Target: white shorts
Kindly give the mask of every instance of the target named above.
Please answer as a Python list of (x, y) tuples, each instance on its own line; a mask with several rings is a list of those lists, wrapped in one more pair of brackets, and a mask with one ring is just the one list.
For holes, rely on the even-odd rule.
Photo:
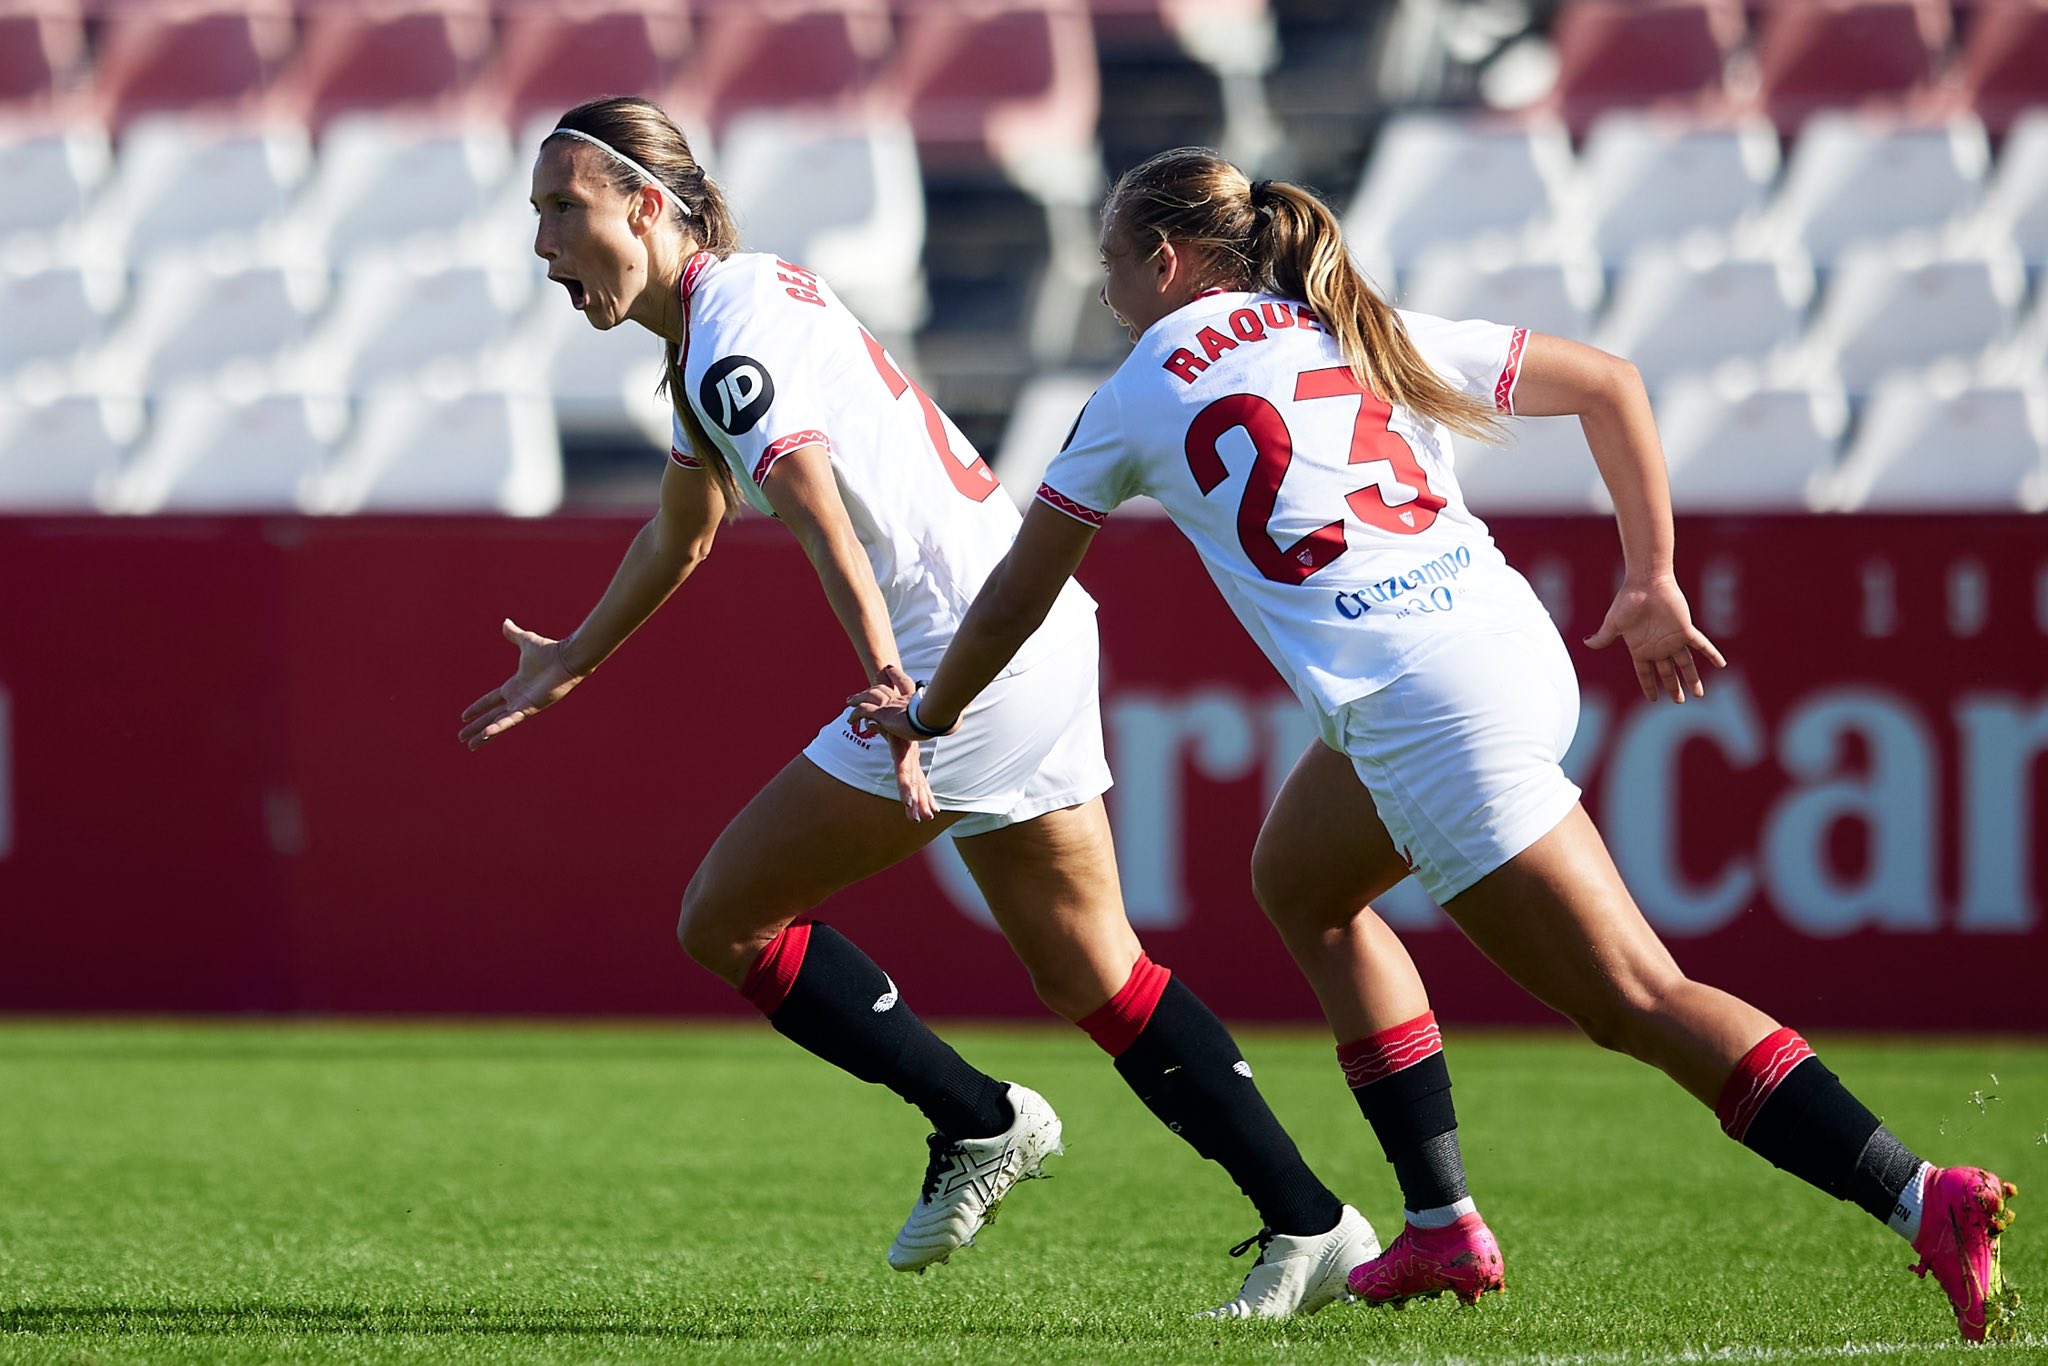
[[(971, 837), (1089, 801), (1110, 788), (1098, 697), (1098, 641), (1092, 613), (1067, 642), (1038, 658), (1026, 669), (999, 675), (965, 712), (957, 733), (920, 744), (920, 756), (940, 811), (973, 813), (955, 822), (948, 832), (955, 838)], [(824, 772), (857, 789), (893, 799), (898, 794), (888, 738), (842, 713), (819, 732), (802, 753)]]
[(1576, 730), (1580, 702), (1576, 678), (1567, 650), (1546, 615), (1504, 632), (1462, 634), (1446, 640), (1388, 686), (1318, 717), (1324, 743), (1349, 755), (1394, 843), (1432, 898), (1441, 905), (1533, 844), (1565, 818), (1581, 794), (1559, 766)]

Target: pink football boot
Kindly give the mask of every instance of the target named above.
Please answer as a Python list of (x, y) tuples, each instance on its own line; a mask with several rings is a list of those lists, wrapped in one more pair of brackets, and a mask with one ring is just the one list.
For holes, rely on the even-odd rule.
[(1348, 1279), (1349, 1289), (1368, 1304), (1400, 1306), (1412, 1298), (1434, 1298), (1449, 1290), (1466, 1304), (1476, 1304), (1482, 1294), (1504, 1291), (1503, 1260), (1497, 1242), (1476, 1211), (1441, 1229), (1420, 1229), (1407, 1224), (1382, 1256), (1353, 1268)]
[(1982, 1342), (1989, 1333), (2009, 1337), (2017, 1326), (2005, 1318), (2017, 1300), (2017, 1292), (2006, 1290), (2000, 1270), (1998, 1238), (2015, 1216), (2005, 1202), (2018, 1191), (1993, 1173), (1972, 1166), (1932, 1170), (1924, 1188), (1922, 1228), (1913, 1245), (1922, 1260), (1909, 1269), (1924, 1278), (1931, 1272), (1953, 1306), (1961, 1336), (1965, 1341)]

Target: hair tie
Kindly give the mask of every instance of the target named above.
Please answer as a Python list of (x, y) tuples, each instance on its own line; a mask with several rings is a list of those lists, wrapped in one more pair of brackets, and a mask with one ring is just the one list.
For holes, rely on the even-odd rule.
[(1273, 181), (1269, 179), (1258, 179), (1250, 182), (1249, 200), (1256, 207), (1264, 207), (1261, 202), (1268, 197)]

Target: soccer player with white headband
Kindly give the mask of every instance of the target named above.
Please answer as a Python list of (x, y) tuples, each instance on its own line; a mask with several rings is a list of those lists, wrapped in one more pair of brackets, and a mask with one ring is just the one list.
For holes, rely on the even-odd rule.
[[(920, 1271), (967, 1244), (1013, 1186), (1061, 1149), (1061, 1122), (1041, 1095), (974, 1069), (915, 1016), (887, 973), (842, 934), (808, 914), (838, 890), (904, 860), (947, 831), (1046, 1005), (1090, 1033), (1145, 1105), (1204, 1156), (1221, 1164), (1262, 1215), (1261, 1257), (1218, 1317), (1307, 1314), (1344, 1296), (1346, 1274), (1379, 1252), (1371, 1227), (1314, 1176), (1262, 1098), (1229, 1032), (1180, 980), (1147, 957), (1124, 914), (1102, 794), (1109, 784), (1098, 710), (1095, 605), (1077, 585), (1064, 585), (970, 712), (971, 735), (923, 744), (891, 738), (841, 711), (718, 835), (684, 891), (678, 936), (689, 955), (743, 993), (784, 1036), (855, 1076), (887, 1087), (925, 1113), (934, 1129), (922, 1191), (887, 1257), (896, 1269)], [(1021, 518), (973, 447), (815, 273), (770, 255), (743, 252), (724, 198), (667, 115), (645, 100), (618, 97), (577, 106), (544, 141), (531, 178), (538, 256), (594, 328), (636, 323), (663, 338), (675, 434), (658, 505), (587, 617), (558, 640), (503, 623), (520, 656), (516, 674), (464, 711), (460, 738), (474, 751), (570, 693), (681, 585), (710, 552), (719, 525), (743, 503), (782, 522), (806, 552), (867, 680), (903, 688), (938, 662), (975, 592), (1015, 536)]]
[(1674, 577), (1672, 513), (1652, 411), (1633, 366), (1590, 347), (1489, 322), (1452, 322), (1390, 309), (1351, 263), (1333, 213), (1302, 187), (1260, 180), (1201, 148), (1161, 154), (1121, 177), (1102, 209), (1103, 300), (1127, 326), (1135, 349), (1086, 406), (1006, 558), (994, 569), (921, 696), (887, 679), (854, 712), (908, 738), (972, 738), (980, 695), (1061, 598), (1105, 516), (1131, 496), (1155, 497), (1188, 537), (1241, 622), (1296, 691), (1320, 729), (1268, 812), (1253, 858), (1252, 887), (1325, 1008), (1345, 1076), (1401, 1183), (1408, 1219), (1385, 1254), (1352, 1273), (1350, 1287), (1371, 1304), (1451, 1292), (1470, 1302), (1504, 1285), (1501, 1251), (1467, 1191), (1441, 1038), (1414, 963), (1369, 903), (1412, 872), (1492, 962), (1600, 1044), (1653, 1064), (1715, 1111), (1729, 1137), (1905, 1236), (1948, 1296), (1965, 1340), (1996, 1332), (2004, 1305), (1997, 1246), (2013, 1188), (1979, 1167), (1934, 1168), (1909, 1150), (1823, 1066), (1800, 1036), (1740, 999), (1684, 976), (1634, 903), (1560, 765), (1578, 720), (1574, 665), (1542, 605), (1462, 500), (1453, 474), (1451, 432), (1496, 438), (1503, 415), (1577, 414), (1616, 509), (1626, 576), (1590, 648), (1624, 643), (1646, 699), (1702, 697), (1701, 661), (1724, 662), (1693, 622)]

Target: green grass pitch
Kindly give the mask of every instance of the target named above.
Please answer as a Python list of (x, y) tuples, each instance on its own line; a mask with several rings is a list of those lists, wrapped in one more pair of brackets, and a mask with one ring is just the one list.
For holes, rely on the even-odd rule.
[[(1673, 1363), (2048, 1361), (2048, 1212), (2048, 1094), (2048, 1044), (2021, 1041), (1821, 1039), (1823, 1057), (1924, 1156), (1994, 1165), (2023, 1189), (2004, 1257), (2008, 1278), (2030, 1294), (2016, 1344), (1963, 1350), (1938, 1289), (1907, 1274), (1910, 1250), (1860, 1212), (1817, 1195), (1721, 1138), (1711, 1116), (1656, 1074), (1561, 1034), (1450, 1034), (1450, 1054), (1472, 1187), (1506, 1251), (1509, 1294), (1472, 1311), (1442, 1300), (1397, 1312), (1342, 1305), (1299, 1323), (1195, 1323), (1189, 1313), (1229, 1297), (1246, 1265), (1224, 1255), (1258, 1220), (1224, 1176), (1157, 1126), (1082, 1035), (1066, 1029), (946, 1028), (971, 1060), (1043, 1090), (1064, 1115), (1068, 1155), (1016, 1192), (978, 1245), (921, 1278), (890, 1272), (882, 1255), (917, 1189), (924, 1154), (921, 1118), (888, 1094), (844, 1078), (760, 1026), (173, 1024), (0, 1023), (0, 1361), (1255, 1362), (1579, 1366)], [(1388, 1236), (1399, 1226), (1399, 1194), (1319, 1034), (1245, 1029), (1239, 1033), (1263, 1088), (1319, 1172)]]

